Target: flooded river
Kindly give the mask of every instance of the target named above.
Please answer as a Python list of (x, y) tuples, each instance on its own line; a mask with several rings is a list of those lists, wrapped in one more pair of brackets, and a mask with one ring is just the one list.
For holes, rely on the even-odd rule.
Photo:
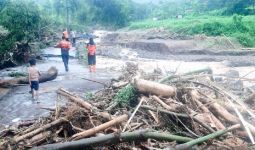
[[(87, 66), (74, 58), (70, 60), (70, 71), (66, 74), (60, 55), (60, 49), (48, 48), (44, 50), (44, 60), (38, 62), (38, 67), (40, 71), (45, 71), (52, 66), (55, 66), (59, 71), (59, 75), (55, 80), (43, 83), (40, 84), (40, 94), (39, 96), (40, 104), (33, 101), (29, 92), (29, 86), (19, 86), (14, 88), (0, 100), (0, 128), (12, 124), (16, 123), (22, 120), (27, 120), (37, 118), (48, 114), (49, 112), (41, 108), (43, 107), (54, 108), (57, 101), (57, 96), (56, 91), (61, 87), (84, 97), (87, 92), (93, 92), (102, 89), (103, 85), (83, 79), (84, 78), (90, 79), (106, 83), (110, 81), (111, 78), (115, 78), (119, 76), (122, 68), (127, 61), (132, 61), (138, 64), (140, 69), (144, 70), (146, 72), (153, 72), (153, 69), (160, 68), (165, 75), (170, 72), (176, 72), (177, 75), (191, 70), (204, 68), (207, 67), (211, 67), (213, 71), (213, 74), (223, 74), (232, 69), (233, 70), (239, 71), (241, 77), (244, 76), (251, 79), (255, 78), (255, 66), (233, 67), (229, 67), (224, 64), (224, 62), (206, 62), (200, 61), (186, 62), (182, 60), (177, 60), (169, 58), (159, 59), (151, 59), (140, 56), (136, 52), (125, 49), (120, 49), (121, 56), (118, 58), (112, 58), (105, 56), (97, 56), (97, 73), (93, 74), (89, 73)], [(13, 71), (17, 71), (26, 72), (27, 66), (20, 66), (13, 68), (9, 68), (1, 70), (0, 77), (5, 80), (7, 74)], [(254, 85), (254, 80), (244, 81), (244, 86), (250, 86)], [(75, 50), (71, 50), (71, 56), (75, 56)], [(63, 100), (60, 104), (64, 104)]]

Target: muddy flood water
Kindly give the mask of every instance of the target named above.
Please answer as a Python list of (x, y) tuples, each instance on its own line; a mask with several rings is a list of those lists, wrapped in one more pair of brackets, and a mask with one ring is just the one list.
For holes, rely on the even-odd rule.
[[(121, 74), (121, 70), (127, 61), (131, 61), (137, 63), (140, 69), (146, 72), (152, 72), (157, 68), (161, 68), (163, 75), (175, 72), (177, 74), (181, 74), (192, 70), (210, 67), (215, 75), (225, 74), (228, 70), (235, 70), (239, 72), (240, 76), (251, 79), (255, 78), (255, 66), (231, 67), (227, 66), (224, 61), (220, 62), (211, 61), (213, 62), (194, 61), (190, 62), (181, 60), (177, 60), (170, 57), (162, 59), (152, 59), (141, 56), (136, 52), (129, 49), (120, 49), (120, 58), (114, 58), (106, 56), (97, 56), (97, 72), (94, 74), (89, 73), (88, 68), (85, 64), (80, 62), (74, 58), (71, 59), (69, 65), (70, 71), (65, 73), (63, 64), (60, 55), (60, 49), (48, 48), (44, 50), (44, 60), (38, 62), (38, 67), (41, 72), (45, 71), (52, 66), (55, 66), (59, 71), (58, 76), (55, 80), (46, 82), (40, 84), (40, 93), (39, 98), (40, 104), (33, 101), (29, 92), (29, 86), (21, 86), (15, 87), (0, 99), (0, 128), (6, 127), (6, 126), (17, 123), (23, 120), (28, 120), (37, 118), (48, 114), (49, 112), (41, 108), (55, 108), (56, 105), (60, 105), (66, 103), (63, 101), (58, 101), (56, 90), (62, 87), (83, 97), (89, 92), (94, 92), (105, 87), (101, 84), (85, 80), (84, 78), (98, 81), (108, 84), (112, 78), (116, 78)], [(20, 66), (13, 68), (8, 68), (0, 71), (0, 79), (7, 79), (8, 73), (15, 71), (26, 72), (27, 66)], [(248, 81), (244, 81), (244, 87), (250, 87), (254, 85), (254, 81), (252, 79)], [(75, 57), (75, 50), (71, 51), (71, 55)]]

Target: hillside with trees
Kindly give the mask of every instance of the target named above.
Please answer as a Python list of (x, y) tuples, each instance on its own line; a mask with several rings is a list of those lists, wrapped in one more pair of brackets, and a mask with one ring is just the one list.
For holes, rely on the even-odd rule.
[[(148, 1), (141, 2), (130, 0), (51, 0), (0, 0), (0, 53), (1, 65), (12, 62), (19, 63), (25, 61), (18, 59), (25, 53), (29, 53), (28, 48), (30, 43), (42, 41), (45, 36), (51, 35), (56, 31), (66, 28), (84, 32), (89, 28), (93, 28), (118, 29), (124, 27), (129, 27), (129, 29), (136, 29), (157, 28), (162, 27), (171, 31), (181, 34), (193, 35), (198, 34), (204, 34), (208, 36), (227, 36), (231, 38), (236, 38), (244, 46), (251, 47), (255, 46), (255, 29), (254, 24), (255, 4), (255, 0), (235, 0), (231, 1), (211, 0), (161, 0), (156, 2)], [(182, 19), (176, 19), (176, 16), (182, 16)]]

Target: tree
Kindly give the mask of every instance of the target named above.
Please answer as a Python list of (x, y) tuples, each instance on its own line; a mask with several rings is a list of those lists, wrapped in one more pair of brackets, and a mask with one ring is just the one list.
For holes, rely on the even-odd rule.
[(16, 49), (16, 44), (14, 43), (25, 43), (27, 46), (30, 41), (31, 41), (37, 38), (38, 36), (38, 26), (41, 20), (41, 19), (37, 5), (33, 3), (28, 3), (24, 1), (8, 1), (3, 7), (1, 11), (0, 18), (0, 25), (6, 30), (8, 30), (8, 34), (4, 34), (6, 35), (0, 40), (0, 55), (1, 63), (7, 59), (12, 58), (11, 52), (12, 53), (17, 50)]
[(127, 24), (130, 20), (131, 18), (130, 13), (131, 15), (131, 0), (121, 0), (123, 1), (115, 0), (92, 0), (92, 4), (96, 7), (93, 7), (94, 11), (95, 11), (95, 15), (93, 20), (98, 22), (104, 25), (123, 26)]

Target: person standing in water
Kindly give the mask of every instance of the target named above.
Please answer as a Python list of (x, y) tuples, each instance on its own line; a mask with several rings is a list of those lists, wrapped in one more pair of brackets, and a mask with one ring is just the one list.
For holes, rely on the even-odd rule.
[(93, 39), (94, 38), (89, 38), (89, 42), (86, 47), (87, 49), (88, 55), (88, 59), (89, 71), (92, 72), (96, 72), (96, 45)]
[(29, 60), (30, 67), (28, 69), (29, 82), (31, 89), (32, 94), (32, 98), (35, 100), (38, 100), (39, 94), (38, 96), (39, 84), (39, 79), (40, 73), (37, 67), (36, 66), (36, 60), (34, 59), (30, 59), (32, 60)]
[(64, 64), (65, 68), (65, 71), (68, 72), (69, 70), (68, 64), (69, 62), (69, 51), (71, 47), (71, 44), (68, 39), (63, 36), (61, 41), (57, 44), (58, 45), (54, 47), (59, 48), (61, 48), (61, 52), (62, 60)]

